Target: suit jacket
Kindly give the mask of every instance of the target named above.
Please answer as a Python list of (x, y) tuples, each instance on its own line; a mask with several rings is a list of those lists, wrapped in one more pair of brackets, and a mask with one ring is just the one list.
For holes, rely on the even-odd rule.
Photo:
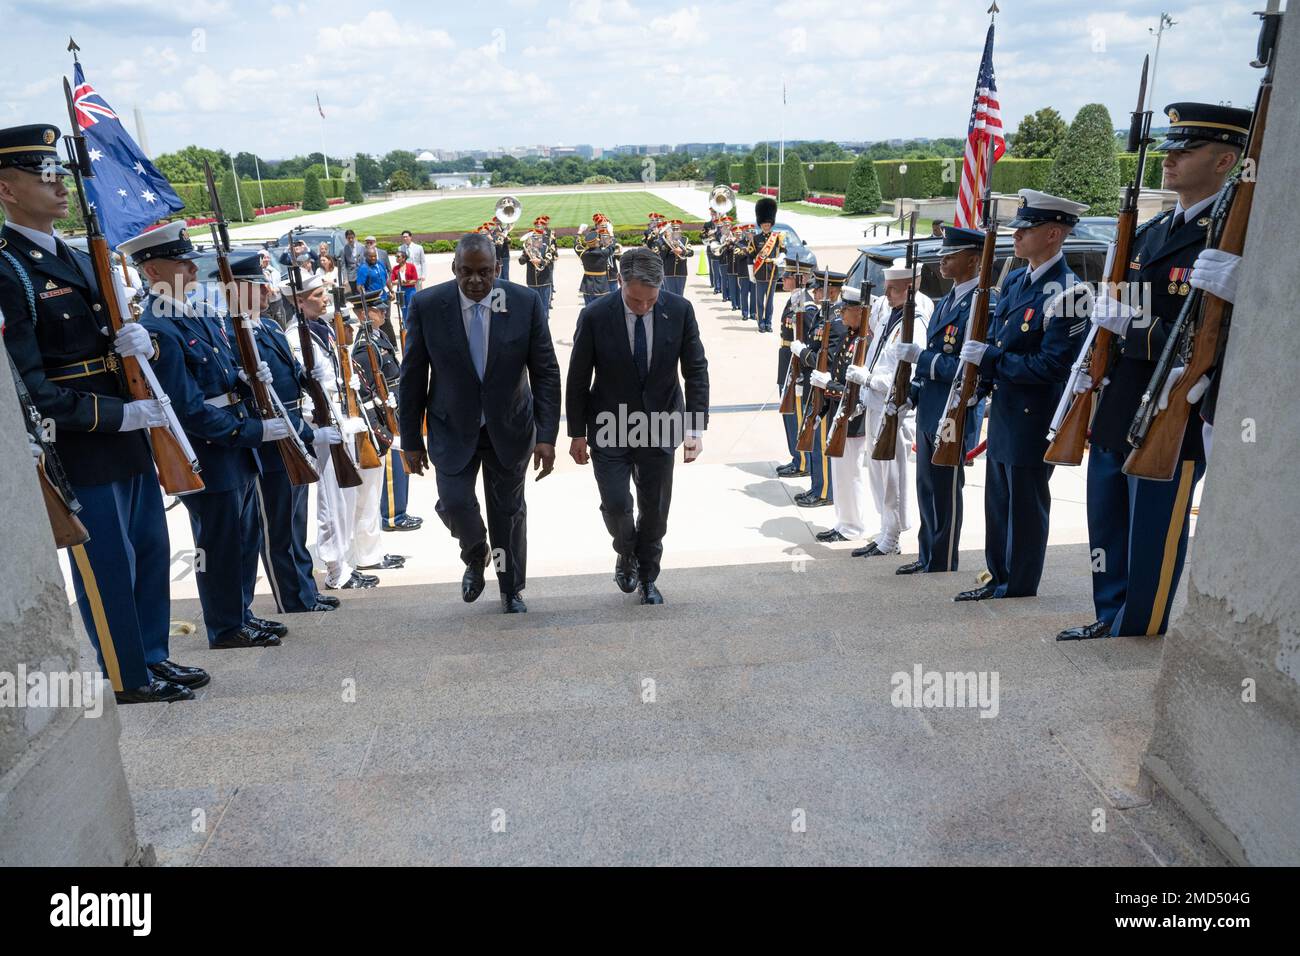
[(125, 479), (154, 470), (146, 431), (120, 432), (126, 393), (116, 373), (104, 363), (111, 350), (111, 339), (99, 330), (107, 325), (89, 257), (72, 249), (76, 268), (43, 250), (12, 228), (0, 230), (0, 310), (3, 314), (5, 344), (40, 414), (54, 422), (54, 446), (73, 485), (91, 486)]
[(989, 344), (980, 367), (982, 381), (991, 383), (992, 399), (989, 409), (988, 460), (1012, 466), (1041, 467), (1048, 444), (1046, 436), (1059, 399), (1089, 323), (1088, 292), (1075, 278), (1063, 257), (1031, 283), (1027, 266), (1008, 274), (989, 329)]
[[(1122, 453), (1128, 453), (1127, 434), (1144, 391), (1150, 381), (1171, 328), (1192, 290), (1189, 283), (1190, 268), (1205, 245), (1210, 217), (1209, 210), (1186, 222), (1173, 234), (1168, 233), (1172, 210), (1164, 212), (1141, 226), (1135, 236), (1132, 257), (1127, 270), (1127, 281), (1150, 287), (1151, 315), (1135, 317), (1126, 334), (1119, 339), (1091, 427), (1092, 443)], [(1204, 460), (1204, 450), (1198, 413), (1193, 409), (1181, 452), (1182, 459)]]
[(481, 383), (473, 365), (456, 282), (452, 280), (421, 290), (411, 301), (399, 391), (399, 422), (403, 450), (423, 447), (422, 425), (427, 422), (427, 450), (433, 466), (453, 474), (464, 468), (476, 452), (482, 419), (496, 454), (506, 464), (525, 461), (536, 443), (554, 444), (558, 433), (560, 410), (560, 374), (549, 329), (538, 293), (521, 285), (498, 280), (484, 303), (496, 296), (505, 309), (491, 313), (486, 368)]
[[(685, 431), (703, 430), (707, 425), (709, 394), (707, 362), (691, 302), (662, 289), (653, 311), (653, 328), (650, 364), (644, 385), (640, 382), (628, 336), (625, 306), (621, 292), (611, 292), (584, 308), (579, 317), (567, 379), (566, 416), (569, 437), (586, 437), (593, 448), (612, 447), (600, 435), (600, 421), (619, 421), (621, 410), (645, 414), (669, 413), (677, 426), (646, 433), (652, 445), (670, 452), (681, 442)], [(678, 374), (679, 368), (685, 383), (685, 395)]]

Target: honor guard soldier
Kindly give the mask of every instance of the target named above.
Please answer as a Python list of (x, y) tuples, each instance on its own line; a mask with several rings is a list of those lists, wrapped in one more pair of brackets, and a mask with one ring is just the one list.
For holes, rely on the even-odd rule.
[(648, 222), (643, 235), (643, 246), (659, 255), (660, 249), (660, 238), (665, 221), (665, 217), (655, 211), (648, 214)]
[(533, 228), (521, 241), (522, 251), (518, 261), (522, 265), (526, 266), (526, 284), (539, 294), (542, 300), (544, 313), (548, 318), (553, 292), (554, 262), (556, 254), (556, 248), (553, 237), (546, 225), (547, 217), (539, 216), (534, 221)]
[[(835, 490), (834, 501), (835, 520), (832, 527), (816, 534), (817, 539), (825, 544), (854, 540), (865, 534), (866, 486), (863, 464), (866, 438), (866, 407), (858, 394), (854, 407), (842, 410), (847, 417), (846, 434), (842, 455), (827, 458)], [(861, 304), (861, 290), (845, 284), (838, 313), (845, 333), (826, 373), (811, 371), (811, 382), (826, 389), (823, 416), (828, 436), (849, 388), (847, 373), (853, 362), (860, 338), (870, 335), (867, 313), (870, 309)]]
[[(258, 420), (244, 405), (249, 393), (223, 318), (200, 299), (191, 304), (185, 300), (198, 275), (194, 260), (199, 257), (185, 231), (185, 223), (179, 220), (129, 240), (119, 247), (149, 280), (150, 286), (140, 322), (159, 343), (152, 365), (197, 453), (205, 488), (181, 499), (189, 514), (196, 551), (194, 569), (210, 648), (278, 646), (288, 629), (283, 624), (254, 617), (245, 598), (248, 578), (255, 578), (258, 557), (256, 516), (252, 513), (253, 484), (259, 472), (258, 446), (290, 436), (289, 426), (281, 419)], [(264, 363), (252, 371), (267, 385), (273, 384), (269, 367)]]
[(773, 295), (781, 261), (784, 257), (785, 241), (784, 232), (774, 229), (777, 210), (777, 201), (769, 197), (762, 197), (756, 203), (755, 208), (758, 231), (753, 240), (752, 278), (753, 282), (753, 314), (757, 321), (759, 332), (770, 332), (772, 328)]
[(1008, 274), (985, 342), (967, 341), (959, 354), (963, 361), (978, 365), (982, 382), (991, 386), (985, 498), (986, 560), (991, 579), (980, 587), (957, 594), (956, 601), (1036, 595), (1046, 554), (1051, 498), (1049, 483), (1053, 467), (1044, 462), (1050, 422), (1089, 323), (1090, 295), (1067, 266), (1061, 247), (1087, 206), (1083, 204), (1023, 188), (1017, 215), (1008, 225), (1014, 229), (1014, 254), (1029, 264)]
[(689, 264), (693, 250), (682, 234), (682, 220), (676, 219), (664, 222), (658, 243), (658, 250), (664, 269), (664, 289), (680, 296), (684, 296)]
[(754, 237), (752, 224), (736, 224), (735, 229), (735, 238), (732, 244), (729, 272), (734, 278), (734, 291), (735, 295), (733, 308), (738, 308), (742, 315), (742, 320), (747, 321), (754, 317), (754, 285), (751, 279), (751, 258), (754, 253)]
[[(865, 463), (867, 480), (880, 521), (879, 530), (870, 543), (851, 552), (853, 557), (872, 557), (899, 553), (899, 539), (909, 526), (910, 486), (907, 471), (907, 460), (912, 444), (912, 427), (906, 420), (909, 408), (889, 409), (898, 361), (889, 346), (902, 342), (905, 305), (914, 280), (913, 270), (901, 261), (883, 271), (885, 293), (875, 299), (870, 309), (869, 330), (871, 341), (864, 366), (852, 366), (847, 373), (848, 380), (861, 386), (861, 399), (866, 408), (865, 425), (868, 441), (873, 444), (886, 412), (895, 411), (899, 420), (894, 458), (878, 461), (868, 454)], [(916, 289), (913, 293), (914, 309), (913, 342), (924, 342), (926, 328), (934, 307), (933, 300)]]
[[(916, 487), (920, 521), (918, 559), (897, 569), (898, 574), (957, 571), (963, 508), (964, 466), (946, 467), (932, 464), (940, 422), (944, 416), (953, 381), (961, 366), (958, 355), (963, 344), (978, 283), (979, 261), (985, 234), (977, 229), (944, 226), (939, 266), (941, 276), (954, 284), (934, 308), (924, 344), (899, 342), (890, 347), (893, 361), (910, 362), (914, 367), (909, 399), (916, 410)], [(962, 459), (976, 445), (982, 418), (973, 407), (965, 414)]]
[(489, 232), (495, 244), (495, 251), (500, 271), (500, 278), (504, 281), (509, 281), (509, 271), (511, 247), (509, 238), (510, 226), (495, 218), (489, 221)]
[(583, 274), (579, 289), (585, 304), (589, 304), (609, 291), (609, 280), (608, 276), (611, 248), (602, 243), (598, 217), (602, 214), (596, 213), (593, 217), (594, 227), (583, 222), (575, 239), (575, 252), (582, 260)]
[[(260, 529), (260, 555), (279, 613), (328, 612), (340, 606), (337, 597), (321, 595), (313, 577), (313, 561), (306, 544), (308, 519), (308, 485), (292, 485), (279, 453), (260, 454), (262, 470), (253, 482), (251, 507)], [(313, 429), (302, 420), (302, 398), (307, 376), (282, 328), (266, 314), (272, 288), (255, 252), (232, 251), (229, 261), (236, 288), (231, 298), (250, 314), (260, 315), (253, 330), (260, 357), (267, 364), (272, 376), (271, 388), (280, 399), (301, 440), (310, 447), (315, 442), (318, 453), (343, 440), (337, 427)], [(245, 605), (252, 605), (254, 577), (245, 578)], [(206, 278), (218, 282), (221, 276), (215, 271)], [(317, 377), (324, 379), (323, 369), (317, 365)]]
[(70, 566), (78, 608), (102, 670), (120, 704), (187, 700), (210, 679), (205, 671), (169, 661), (169, 539), (147, 429), (167, 424), (158, 400), (129, 401), (119, 376), (119, 356), (133, 356), (145, 362), (156, 348), (145, 327), (130, 321), (111, 339), (105, 307), (89, 258), (57, 238), (52, 224), (68, 215), (67, 170), (57, 161), (58, 128), (39, 124), (0, 130), (0, 204), (7, 219), (0, 233), (0, 319), (10, 360), (40, 414), (53, 425), (53, 442), (81, 509), (78, 515), (90, 539), (70, 548)]
[[(823, 268), (811, 275), (812, 299), (804, 305), (805, 338), (791, 343), (792, 360), (799, 361), (802, 371), (800, 410), (807, 417), (812, 396), (811, 373), (817, 366), (820, 353), (823, 322), (830, 321), (829, 356), (836, 356), (844, 337), (845, 331), (840, 315), (839, 298), (846, 275)], [(827, 422), (816, 410), (811, 410), (817, 415), (812, 449), (808, 452), (812, 482), (809, 490), (794, 497), (798, 507), (819, 507), (834, 504), (833, 483), (829, 460), (825, 453)]]
[(598, 226), (605, 237), (604, 241), (609, 248), (608, 278), (610, 291), (616, 291), (621, 288), (621, 277), (620, 270), (623, 248), (618, 244), (613, 226), (608, 217), (603, 216)]
[(721, 294), (721, 289), (718, 271), (718, 260), (714, 252), (715, 244), (720, 242), (720, 217), (718, 213), (710, 211), (710, 221), (704, 225), (701, 231), (701, 241), (704, 246), (707, 263), (711, 289), (716, 294)]
[[(783, 309), (780, 325), (780, 346), (778, 352), (777, 388), (784, 390), (791, 361), (791, 344), (798, 338), (796, 317), (802, 318), (804, 307), (809, 300), (806, 285), (817, 264), (816, 256), (806, 246), (788, 255), (782, 288), (790, 294)], [(782, 413), (786, 442), (792, 460), (776, 469), (778, 476), (784, 478), (806, 476), (809, 468), (809, 454), (797, 449), (798, 430), (802, 419), (802, 391), (795, 386), (795, 410), (791, 413)]]
[[(1121, 471), (1129, 450), (1127, 433), (1173, 324), (1195, 285), (1235, 268), (1237, 257), (1204, 249), (1213, 205), (1246, 146), (1252, 115), (1250, 110), (1202, 103), (1176, 103), (1166, 108), (1170, 130), (1158, 149), (1164, 150), (1164, 187), (1179, 194), (1176, 206), (1143, 224), (1136, 232), (1127, 275), (1128, 289), (1149, 289), (1150, 314), (1137, 312), (1138, 296), (1098, 297), (1092, 322), (1114, 333), (1116, 346), (1092, 421), (1087, 477), (1087, 498), (1090, 550), (1105, 560), (1094, 564), (1092, 580), (1096, 622), (1060, 632), (1058, 641), (1134, 635), (1164, 634), (1186, 555), (1192, 494), (1205, 469), (1206, 456), (1198, 413), (1190, 415), (1174, 480), (1166, 482), (1127, 476)], [(1075, 392), (1090, 391), (1093, 383), (1085, 378)], [(1199, 399), (1205, 388), (1202, 384), (1187, 395)], [(1211, 291), (1230, 300), (1217, 285)], [(1181, 374), (1173, 371), (1169, 389)], [(1192, 268), (1206, 269), (1200, 276)]]

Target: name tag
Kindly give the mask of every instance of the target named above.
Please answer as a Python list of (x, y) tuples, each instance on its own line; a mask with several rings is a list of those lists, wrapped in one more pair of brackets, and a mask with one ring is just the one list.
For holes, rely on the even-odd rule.
[(54, 297), (70, 293), (74, 290), (70, 287), (65, 287), (47, 291), (44, 291), (39, 294), (39, 298), (43, 300)]

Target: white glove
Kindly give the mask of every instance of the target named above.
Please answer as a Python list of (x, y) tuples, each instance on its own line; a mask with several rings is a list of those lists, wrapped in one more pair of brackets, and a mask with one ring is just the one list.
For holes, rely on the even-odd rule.
[(361, 389), (361, 380), (359, 376), (354, 374), (350, 377), (348, 385), (351, 390), (358, 393)]
[(887, 395), (891, 392), (894, 380), (892, 375), (886, 375), (882, 373), (878, 373), (871, 376), (869, 387), (871, 391), (883, 396)]
[(367, 426), (365, 421), (359, 417), (347, 417), (341, 422), (340, 429), (343, 435), (348, 436), (355, 435), (366, 430)]
[(796, 340), (791, 342), (790, 351), (795, 358), (799, 358), (806, 349), (807, 347), (803, 342)]
[(310, 374), (313, 379), (319, 383), (324, 384), (327, 380), (328, 374), (322, 362), (312, 366)]
[(897, 405), (891, 401), (887, 401), (884, 407), (884, 415), (894, 417), (898, 416), (899, 409)]
[(1109, 331), (1116, 335), (1124, 335), (1137, 311), (1124, 303), (1108, 295), (1099, 295), (1094, 299), (1091, 317), (1092, 324)]
[(963, 346), (959, 355), (960, 359), (964, 362), (977, 365), (981, 363), (986, 351), (988, 347), (986, 343), (975, 341), (968, 341)]
[[(263, 361), (259, 361), (255, 374), (257, 379), (264, 384), (268, 385), (272, 384), (273, 378), (268, 365)], [(240, 369), (237, 376), (246, 384), (251, 384), (249, 378), (244, 370)]]
[(34, 457), (38, 462), (42, 457), (43, 453), (43, 449), (39, 442), (32, 438), (29, 433), (28, 438), (29, 449)]
[(396, 393), (390, 392), (385, 402), (388, 407), (393, 409), (397, 409), (397, 402)]
[(342, 435), (340, 429), (336, 426), (326, 426), (314, 430), (313, 439), (313, 444), (324, 445), (337, 445), (342, 443)]
[(813, 370), (810, 375), (810, 381), (813, 387), (825, 389), (830, 384), (831, 378), (830, 373), (817, 370)]
[(968, 400), (966, 404), (968, 408), (972, 408), (977, 406), (981, 400), (978, 394), (973, 394)]
[(866, 368), (862, 366), (850, 365), (846, 372), (846, 381), (860, 386), (864, 386), (868, 385), (871, 377)]
[(125, 432), (148, 428), (165, 426), (168, 421), (160, 403), (153, 399), (146, 399), (127, 402), (123, 407), (123, 418), (120, 431)]
[(137, 322), (125, 322), (114, 338), (113, 348), (122, 357), (134, 357), (147, 359), (152, 356), (154, 349), (152, 340), (147, 330)]
[(922, 350), (921, 346), (915, 343), (898, 341), (890, 344), (886, 350), (886, 360), (894, 365), (902, 362), (915, 363), (920, 356)]
[(263, 427), (262, 442), (268, 442), (280, 440), (288, 438), (292, 433), (288, 424), (281, 418), (263, 420)]
[(1237, 288), (1237, 273), (1242, 257), (1220, 250), (1214, 249), (1205, 249), (1198, 256), (1194, 263), (1189, 281), (1190, 285), (1208, 292), (1229, 303), (1235, 303)]
[[(1157, 401), (1157, 407), (1160, 412), (1166, 410), (1171, 392), (1173, 388), (1183, 376), (1185, 370), (1182, 366), (1171, 370), (1162, 389)], [(1203, 375), (1189, 390), (1186, 396), (1187, 404), (1194, 404), (1199, 401), (1209, 387), (1210, 381), (1208, 376)]]
[[(1074, 385), (1073, 390), (1073, 394), (1079, 395), (1086, 394), (1094, 390), (1094, 386), (1091, 377), (1085, 373), (1081, 373)], [(1103, 378), (1100, 384), (1104, 387), (1109, 384), (1109, 378)]]

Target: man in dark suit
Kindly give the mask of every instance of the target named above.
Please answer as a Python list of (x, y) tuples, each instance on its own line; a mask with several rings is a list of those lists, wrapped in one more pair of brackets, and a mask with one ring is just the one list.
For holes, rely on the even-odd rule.
[[(580, 465), (593, 461), (601, 502), (601, 511), (618, 555), (614, 581), (626, 594), (640, 588), (642, 605), (664, 603), (656, 586), (670, 506), (675, 448), (683, 443), (685, 463), (699, 457), (708, 414), (708, 380), (707, 363), (691, 302), (663, 289), (663, 264), (656, 252), (630, 248), (621, 259), (622, 288), (588, 305), (580, 314), (568, 373), (566, 410), (572, 457)], [(639, 516), (634, 518), (629, 481), (635, 486)], [(685, 398), (678, 376), (679, 366), (685, 382)]]
[[(492, 552), (501, 556), (496, 565), (504, 612), (525, 613), (526, 513), (524, 486), (530, 452), (538, 481), (553, 471), (560, 410), (560, 373), (542, 303), (535, 291), (499, 279), (500, 269), (492, 238), (474, 232), (459, 239), (453, 262), (454, 279), (421, 291), (412, 299), (398, 401), (403, 458), (408, 471), (420, 475), (433, 462), (438, 490), (437, 513), (459, 542), (465, 567), (461, 593), (467, 603), (476, 600), (484, 588), (484, 568)], [(485, 528), (475, 491), (479, 467), (483, 467), (488, 519)], [(421, 427), (427, 422), (427, 450)]]

